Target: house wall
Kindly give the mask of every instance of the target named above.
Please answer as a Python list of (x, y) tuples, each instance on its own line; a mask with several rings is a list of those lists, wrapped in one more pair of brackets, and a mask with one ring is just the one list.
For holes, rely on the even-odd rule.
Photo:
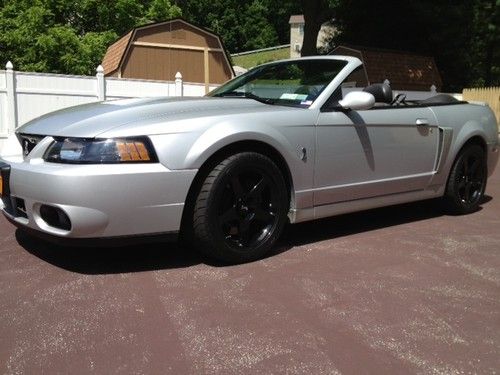
[(292, 23), (290, 26), (290, 58), (297, 58), (301, 56), (301, 52), (300, 51), (302, 47), (303, 41), (303, 31), (304, 23)]

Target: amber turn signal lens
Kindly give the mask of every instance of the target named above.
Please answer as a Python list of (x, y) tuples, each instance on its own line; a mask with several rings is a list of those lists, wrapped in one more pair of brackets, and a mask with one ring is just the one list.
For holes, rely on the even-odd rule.
[(139, 162), (144, 161), (151, 161), (149, 153), (144, 143), (139, 141), (127, 141), (117, 140), (116, 143), (117, 149), (121, 159), (121, 161), (135, 161)]
[(0, 174), (0, 197), (3, 196), (3, 178)]

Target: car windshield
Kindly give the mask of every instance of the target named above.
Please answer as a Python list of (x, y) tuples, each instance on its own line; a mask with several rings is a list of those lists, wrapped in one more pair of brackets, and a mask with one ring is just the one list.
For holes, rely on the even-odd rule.
[(259, 66), (232, 80), (207, 95), (213, 97), (236, 97), (253, 99), (264, 103), (302, 107), (309, 107), (332, 80), (345, 66), (347, 62), (341, 60), (325, 59), (306, 59), (285, 61)]

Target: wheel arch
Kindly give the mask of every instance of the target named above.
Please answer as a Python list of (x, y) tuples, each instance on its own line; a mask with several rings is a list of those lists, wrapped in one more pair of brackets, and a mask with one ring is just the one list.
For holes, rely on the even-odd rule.
[[(487, 181), (487, 144), (484, 138), (479, 135), (474, 135), (469, 138), (458, 148), (449, 171), (445, 187), (444, 201), (449, 212), (453, 214), (464, 214), (472, 212), (476, 210), (484, 193)], [(467, 155), (467, 150), (473, 147), (479, 155), (482, 153), (483, 161), (484, 174), (480, 175), (481, 183), (479, 190), (476, 191), (478, 182), (473, 180), (477, 178), (475, 173), (470, 176), (464, 171), (457, 175), (460, 172), (455, 168), (463, 154)], [(456, 181), (464, 181), (464, 187), (467, 183), (474, 187), (473, 194), (467, 193), (467, 187), (463, 193), (461, 193)], [(476, 201), (471, 201), (473, 199)]]
[(465, 147), (472, 144), (477, 144), (483, 149), (485, 153), (485, 157), (487, 157), (487, 135), (478, 125), (475, 121), (469, 121), (453, 136), (452, 147), (448, 154), (445, 168), (447, 179), (451, 171), (451, 169), (457, 158)]
[(487, 144), (484, 135), (477, 132), (478, 133), (471, 134), (468, 138), (464, 138), (457, 148), (456, 146), (454, 153), (450, 159), (449, 164), (446, 170), (445, 192), (448, 188), (450, 175), (454, 164), (461, 153), (465, 148), (471, 145), (476, 145), (480, 146), (483, 150), (486, 162), (487, 164)]
[(471, 144), (476, 144), (480, 146), (486, 154), (487, 150), (487, 145), (486, 141), (482, 135), (476, 134), (466, 140), (465, 141), (460, 148), (457, 154), (457, 155), (467, 146)]
[(270, 158), (277, 166), (282, 173), (287, 189), (289, 204), (293, 207), (295, 198), (293, 180), (290, 168), (285, 158), (275, 147), (265, 142), (258, 140), (243, 140), (230, 143), (220, 148), (209, 156), (201, 165), (188, 191), (183, 211), (181, 222), (181, 233), (187, 229), (194, 202), (197, 194), (209, 172), (219, 163), (226, 158), (232, 155), (243, 152), (257, 152)]
[(485, 152), (487, 151), (487, 143), (488, 135), (481, 125), (477, 120), (470, 120), (465, 123), (459, 130), (456, 137), (456, 143), (455, 152), (453, 156), (453, 160), (455, 160), (462, 150), (468, 145), (475, 143), (482, 147)]

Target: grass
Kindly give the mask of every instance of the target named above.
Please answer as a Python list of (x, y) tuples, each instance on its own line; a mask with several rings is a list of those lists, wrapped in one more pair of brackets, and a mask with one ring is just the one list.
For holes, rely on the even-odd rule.
[(232, 57), (233, 64), (248, 69), (264, 63), (288, 58), (290, 57), (290, 51), (289, 46), (288, 47), (275, 50), (259, 52), (246, 55)]

